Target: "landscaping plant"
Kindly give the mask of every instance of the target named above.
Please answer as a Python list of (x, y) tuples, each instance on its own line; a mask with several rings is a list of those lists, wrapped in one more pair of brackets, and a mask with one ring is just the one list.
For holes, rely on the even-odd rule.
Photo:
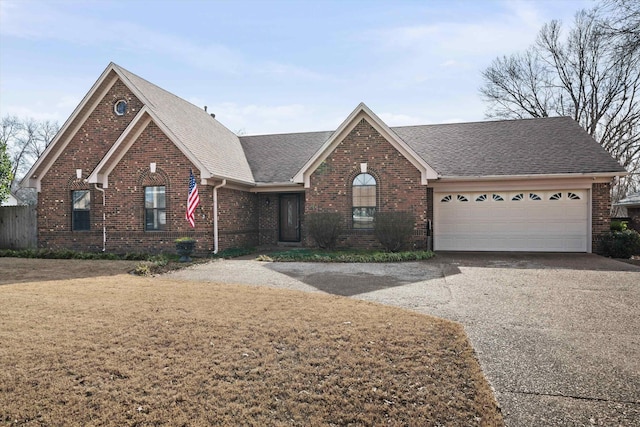
[(640, 234), (634, 230), (627, 229), (622, 231), (612, 231), (605, 235), (601, 241), (600, 246), (600, 252), (602, 255), (614, 258), (619, 258), (628, 259), (635, 255), (640, 255)]
[(342, 231), (343, 227), (343, 222), (341, 214), (337, 213), (323, 212), (313, 213), (307, 214), (305, 220), (309, 234), (315, 242), (317, 246), (323, 249), (333, 249), (336, 247), (338, 238)]
[(406, 247), (414, 229), (414, 216), (410, 212), (402, 211), (391, 211), (389, 212), (376, 212), (374, 219), (374, 232), (376, 237), (386, 250), (393, 252), (399, 251)]

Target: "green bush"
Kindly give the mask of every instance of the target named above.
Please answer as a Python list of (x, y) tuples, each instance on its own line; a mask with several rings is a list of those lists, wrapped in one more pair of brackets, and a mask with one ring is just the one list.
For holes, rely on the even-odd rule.
[(434, 256), (434, 253), (430, 251), (417, 251), (397, 252), (393, 253), (389, 252), (373, 251), (351, 250), (328, 251), (304, 249), (293, 250), (273, 253), (268, 256), (262, 254), (256, 258), (258, 261), (277, 262), (312, 262), (335, 263), (377, 263), (396, 262), (425, 260)]
[(315, 242), (317, 246), (323, 249), (332, 249), (336, 247), (339, 235), (342, 233), (343, 225), (343, 221), (342, 216), (338, 213), (311, 213), (305, 216), (306, 225), (310, 236)]
[(255, 248), (249, 247), (238, 247), (234, 248), (230, 248), (220, 251), (216, 254), (211, 255), (214, 258), (234, 258), (242, 256), (251, 254), (255, 252)]
[(614, 258), (622, 258), (626, 259), (630, 258), (634, 255), (640, 255), (640, 234), (633, 230), (625, 230), (623, 231), (612, 231), (604, 236), (603, 237), (600, 243), (600, 252), (602, 255)]
[(393, 252), (399, 251), (406, 247), (414, 229), (414, 216), (410, 212), (400, 211), (392, 211), (390, 212), (376, 212), (374, 219), (374, 233), (376, 237), (386, 250)]
[(0, 257), (36, 258), (49, 259), (69, 259), (92, 260), (137, 260), (142, 261), (152, 259), (154, 257), (147, 254), (137, 253), (118, 254), (98, 252), (78, 252), (66, 249), (52, 250), (54, 249), (21, 249), (17, 250), (9, 249), (0, 249)]
[(613, 231), (623, 231), (627, 230), (628, 226), (627, 222), (626, 221), (616, 220), (612, 220), (610, 224), (610, 230)]

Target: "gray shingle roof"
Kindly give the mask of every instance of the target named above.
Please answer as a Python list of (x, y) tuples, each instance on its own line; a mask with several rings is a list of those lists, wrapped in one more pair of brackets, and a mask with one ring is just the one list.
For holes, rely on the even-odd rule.
[(113, 63), (114, 67), (147, 99), (141, 100), (163, 123), (206, 168), (210, 174), (253, 184), (253, 176), (238, 137), (201, 108), (149, 82)]
[[(390, 128), (443, 177), (452, 176), (458, 177), (618, 172), (625, 172), (623, 168), (592, 138), (570, 117), (545, 118), (415, 126), (394, 127)], [(244, 150), (257, 182), (288, 182), (333, 133), (333, 131), (276, 135), (245, 136), (240, 138)]]
[[(567, 117), (528, 119), (416, 126), (393, 127), (392, 130), (442, 177), (453, 177), (603, 173), (624, 172), (623, 168), (571, 118)], [(144, 103), (202, 164), (210, 174), (249, 183), (276, 183), (289, 182), (292, 178), (328, 139), (334, 131), (251, 136), (238, 137), (200, 108), (114, 64), (120, 74), (142, 94)]]
[(241, 136), (240, 140), (254, 175), (255, 182), (265, 183), (278, 183), (289, 182), (291, 179), (333, 133), (333, 130), (332, 131), (318, 132), (283, 134), (252, 136)]
[(545, 174), (624, 172), (623, 168), (592, 138), (572, 119), (568, 117), (545, 118), (418, 126), (399, 127), (391, 128), (442, 176), (530, 175)]
[(640, 192), (636, 192), (638, 193), (634, 193), (630, 194), (623, 199), (619, 200), (615, 205), (620, 206), (630, 206), (628, 207), (640, 206)]

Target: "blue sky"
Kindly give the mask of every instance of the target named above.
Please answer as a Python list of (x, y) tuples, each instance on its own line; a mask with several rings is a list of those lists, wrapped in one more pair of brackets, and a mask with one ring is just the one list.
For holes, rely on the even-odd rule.
[(533, 42), (541, 25), (555, 18), (569, 24), (577, 10), (595, 5), (592, 0), (452, 1), (193, 1), (144, 0), (58, 1), (0, 0), (0, 114), (56, 120), (62, 125), (110, 61), (199, 106), (207, 105), (216, 118), (234, 132), (253, 134), (325, 130), (335, 129), (362, 100), (390, 126), (484, 120), (485, 108), (478, 91), (482, 83), (481, 73), (496, 56), (524, 50)]

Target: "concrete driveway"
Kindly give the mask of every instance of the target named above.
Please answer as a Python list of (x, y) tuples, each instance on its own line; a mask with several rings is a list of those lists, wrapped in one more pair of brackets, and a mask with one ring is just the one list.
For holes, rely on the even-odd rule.
[(263, 263), (247, 260), (213, 262), (173, 273), (172, 277), (215, 282), (240, 283), (336, 294), (393, 305), (457, 321), (463, 324), (476, 350), (484, 372), (494, 388), (508, 426), (640, 426), (640, 267), (588, 254), (501, 254), (449, 253), (441, 254), (429, 261), (397, 264), (341, 264)]

